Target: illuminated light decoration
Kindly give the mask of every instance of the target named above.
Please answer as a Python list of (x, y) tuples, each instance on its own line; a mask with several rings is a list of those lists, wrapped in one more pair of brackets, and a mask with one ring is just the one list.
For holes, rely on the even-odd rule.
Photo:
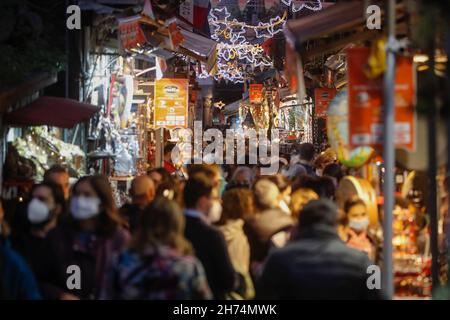
[(220, 110), (222, 110), (223, 107), (225, 107), (225, 103), (224, 103), (221, 101), (217, 102), (213, 105)]
[(297, 12), (305, 8), (314, 11), (318, 11), (322, 9), (323, 8), (321, 0), (309, 1), (300, 1), (301, 3), (298, 7), (296, 4), (297, 0), (281, 0), (283, 4), (291, 8), (293, 12)]
[[(238, 83), (243, 83), (247, 80), (251, 79), (250, 75), (257, 67), (262, 71), (266, 68), (274, 66), (271, 58), (267, 56), (262, 46), (258, 44), (253, 44), (249, 42), (245, 36), (250, 28), (258, 38), (271, 38), (276, 34), (282, 31), (287, 19), (287, 12), (284, 13), (283, 17), (277, 17), (270, 19), (270, 22), (266, 23), (261, 22), (257, 25), (249, 25), (236, 19), (230, 19), (231, 16), (226, 7), (211, 9), (209, 18), (212, 34), (211, 38), (218, 42), (217, 49), (217, 71), (213, 79), (219, 81), (223, 80)], [(202, 78), (208, 77), (207, 72), (202, 72), (200, 76)]]

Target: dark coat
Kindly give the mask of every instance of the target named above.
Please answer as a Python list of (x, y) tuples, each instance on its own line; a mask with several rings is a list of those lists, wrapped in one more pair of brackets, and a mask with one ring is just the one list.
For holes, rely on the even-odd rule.
[[(112, 263), (114, 259), (126, 246), (129, 241), (129, 235), (127, 231), (121, 228), (117, 229), (111, 237), (103, 237), (93, 234), (83, 234), (71, 227), (67, 226), (59, 226), (50, 232), (46, 239), (46, 244), (41, 253), (40, 265), (35, 267), (39, 270), (46, 270), (37, 276), (45, 299), (58, 299), (65, 292), (73, 294), (82, 299), (95, 299), (101, 296), (107, 272), (112, 268)], [(67, 289), (67, 283), (68, 278), (71, 274), (67, 274), (67, 268), (72, 265), (79, 266), (81, 273), (81, 289)]]
[(366, 268), (372, 264), (366, 254), (348, 247), (341, 241), (333, 227), (324, 225), (317, 225), (309, 229), (300, 231), (296, 240), (285, 247), (272, 252), (269, 256), (262, 275), (257, 287), (257, 299), (377, 299), (383, 297), (379, 289), (369, 290), (366, 285), (369, 275)]
[(12, 249), (8, 239), (0, 239), (0, 299), (25, 300), (33, 299), (32, 300), (41, 298), (37, 283), (33, 274), (26, 262), (25, 259)]
[(219, 229), (206, 223), (203, 219), (186, 216), (185, 236), (192, 244), (196, 255), (204, 267), (209, 285), (213, 294), (216, 299), (223, 299), (225, 294), (235, 289), (237, 277), (228, 253), (226, 242), (223, 235)]

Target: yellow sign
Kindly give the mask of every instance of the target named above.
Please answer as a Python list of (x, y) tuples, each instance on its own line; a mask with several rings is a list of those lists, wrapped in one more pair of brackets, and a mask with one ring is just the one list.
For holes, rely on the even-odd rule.
[(160, 128), (162, 127), (170, 129), (183, 127), (186, 128), (188, 123), (188, 106), (189, 84), (187, 79), (161, 79), (155, 81), (155, 103), (154, 122), (155, 128)]

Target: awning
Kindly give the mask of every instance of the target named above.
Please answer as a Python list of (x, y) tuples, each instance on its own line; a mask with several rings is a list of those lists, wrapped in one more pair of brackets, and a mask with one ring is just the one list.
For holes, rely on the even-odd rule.
[(5, 114), (5, 123), (10, 125), (27, 126), (38, 126), (45, 125), (63, 128), (72, 128), (78, 123), (89, 120), (94, 114), (100, 110), (100, 107), (91, 104), (79, 102), (74, 100), (62, 98), (45, 96), (38, 99), (32, 103), (24, 107), (18, 109), (10, 113)]
[(225, 116), (231, 116), (239, 113), (239, 108), (242, 101), (243, 100), (238, 100), (234, 102), (225, 106), (224, 108), (224, 112), (223, 112)]

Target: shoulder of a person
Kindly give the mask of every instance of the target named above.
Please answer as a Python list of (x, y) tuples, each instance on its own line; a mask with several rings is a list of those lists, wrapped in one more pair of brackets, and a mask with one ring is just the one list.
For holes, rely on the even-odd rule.
[(131, 235), (130, 235), (129, 231), (124, 228), (120, 226), (118, 227), (117, 227), (113, 235), (114, 242), (119, 244), (120, 245), (128, 243), (131, 239)]

